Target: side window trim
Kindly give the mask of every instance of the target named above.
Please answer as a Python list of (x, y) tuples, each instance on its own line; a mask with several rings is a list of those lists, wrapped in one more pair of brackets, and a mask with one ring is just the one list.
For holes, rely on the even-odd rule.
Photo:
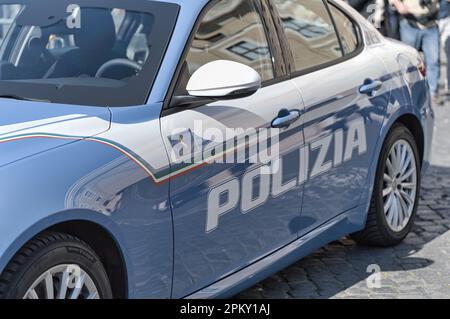
[(287, 74), (287, 78), (290, 78), (290, 74), (294, 64), (294, 59), (292, 55), (292, 52), (285, 33), (283, 29), (281, 18), (276, 7), (273, 2), (273, 0), (263, 0), (267, 5), (270, 12), (272, 23), (274, 24), (276, 35), (277, 33), (278, 42), (280, 45), (282, 52), (282, 57), (281, 57), (284, 61), (284, 66), (285, 64)]
[[(182, 54), (177, 64), (177, 67), (173, 75), (167, 92), (164, 100), (162, 113), (170, 112), (169, 109), (171, 109), (171, 101), (174, 96), (184, 63), (188, 55), (191, 46), (194, 40), (196, 34), (201, 24), (203, 19), (209, 10), (221, 0), (212, 0), (205, 5), (198, 16), (186, 43)], [(260, 11), (258, 13), (263, 23), (265, 35), (269, 46), (269, 50), (271, 55), (275, 61), (272, 61), (272, 66), (274, 74), (274, 78), (263, 82), (261, 87), (265, 87), (290, 78), (288, 72), (283, 56), (279, 57), (273, 53), (278, 51), (273, 47), (277, 45), (270, 39), (274, 38), (269, 36), (267, 33), (270, 25), (274, 25), (273, 20), (263, 13), (263, 8), (264, 2), (268, 0), (251, 0), (254, 1)], [(281, 63), (280, 70), (284, 68), (285, 74), (277, 75), (275, 63)], [(275, 35), (276, 41), (279, 41), (278, 33)]]
[[(364, 48), (364, 41), (362, 35), (362, 31), (360, 26), (348, 13), (332, 0), (323, 0), (332, 21), (334, 29), (338, 37), (339, 44), (343, 54), (342, 57), (304, 70), (296, 71), (294, 68), (294, 62), (290, 45), (281, 22), (281, 18), (272, 0), (267, 0), (272, 9), (272, 18), (276, 26), (277, 33), (280, 40), (280, 43), (288, 49), (289, 53), (284, 55), (286, 65), (288, 69), (290, 79), (295, 78), (327, 68), (353, 58), (361, 53)], [(342, 12), (354, 25), (356, 29), (358, 40), (358, 47), (351, 54), (344, 54), (343, 47), (335, 24), (335, 20), (329, 9), (329, 5), (333, 5), (338, 10)]]
[(275, 82), (279, 82), (288, 77), (288, 72), (287, 68), (281, 47), (280, 39), (276, 27), (276, 25), (271, 14), (270, 8), (268, 4), (267, 0), (257, 0), (257, 4), (259, 7), (261, 19), (262, 19), (267, 40), (269, 45), (269, 49), (271, 54), (274, 73), (274, 78), (270, 80), (263, 82), (263, 86), (269, 85)]
[(342, 41), (339, 30), (338, 30), (335, 19), (330, 9), (330, 3), (326, 0), (322, 0), (323, 3), (325, 7), (332, 22), (334, 30), (338, 40), (342, 55), (342, 57), (344, 57), (346, 56), (343, 44), (342, 45)]
[(277, 78), (277, 73), (275, 63), (275, 56), (274, 54), (276, 51), (272, 43), (273, 41), (272, 37), (270, 35), (270, 31), (269, 29), (270, 25), (270, 21), (267, 21), (266, 17), (264, 13), (264, 9), (260, 0), (251, 0), (255, 5), (258, 11), (259, 19), (261, 20), (264, 32), (265, 39), (267, 42), (268, 47), (270, 56), (271, 66), (272, 64), (273, 79), (267, 80), (262, 82), (262, 86), (263, 85), (267, 82), (272, 81)]
[[(334, 25), (337, 36), (338, 34), (338, 39), (342, 48), (344, 57), (349, 56), (353, 54), (357, 51), (364, 47), (364, 44), (363, 33), (360, 26), (354, 18), (349, 15), (350, 14), (338, 5), (332, 0), (324, 0), (326, 1), (327, 9), (328, 10)], [(345, 54), (345, 52), (344, 48), (342, 44), (342, 39), (340, 36), (339, 30), (336, 26), (335, 18), (330, 9), (330, 6), (332, 6), (337, 10), (343, 14), (353, 25), (355, 28), (357, 40), (357, 46), (354, 51), (348, 54)], [(359, 50), (358, 54), (361, 52)]]

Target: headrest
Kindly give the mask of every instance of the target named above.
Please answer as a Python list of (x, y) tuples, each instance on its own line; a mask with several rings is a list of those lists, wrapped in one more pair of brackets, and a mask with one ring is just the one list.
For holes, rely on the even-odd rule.
[(81, 27), (75, 33), (75, 43), (81, 50), (93, 50), (99, 52), (103, 52), (110, 51), (114, 45), (116, 38), (115, 24), (112, 16), (110, 10), (106, 9), (90, 8), (81, 8)]

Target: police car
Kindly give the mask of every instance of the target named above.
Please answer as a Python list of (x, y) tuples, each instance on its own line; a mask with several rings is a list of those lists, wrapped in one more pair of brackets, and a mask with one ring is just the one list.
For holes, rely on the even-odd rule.
[(423, 62), (416, 50), (383, 37), (348, 5), (339, 0), (76, 0), (0, 0), (1, 24), (0, 79), (0, 297), (35, 299), (157, 298), (203, 298), (230, 297), (341, 236), (349, 235), (359, 243), (383, 246), (397, 245), (410, 232), (417, 210), (422, 172), (428, 167), (434, 116)]

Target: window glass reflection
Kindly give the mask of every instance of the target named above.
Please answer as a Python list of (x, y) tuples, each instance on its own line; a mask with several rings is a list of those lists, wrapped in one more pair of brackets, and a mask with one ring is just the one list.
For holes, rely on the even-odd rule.
[(343, 13), (338, 9), (330, 4), (330, 9), (335, 20), (336, 27), (338, 31), (345, 54), (349, 54), (355, 51), (357, 47), (358, 43), (356, 28), (352, 21)]
[(187, 58), (187, 65), (190, 76), (200, 67), (209, 62), (221, 59), (235, 61), (249, 66), (255, 69), (261, 76), (262, 80), (270, 80), (274, 77), (272, 60), (262, 21), (254, 0), (224, 0), (219, 2), (209, 10), (203, 19), (196, 34)]
[(274, 0), (275, 4), (278, 10), (293, 54), (295, 70), (300, 71), (329, 62), (342, 57), (342, 53), (332, 21), (322, 0)]

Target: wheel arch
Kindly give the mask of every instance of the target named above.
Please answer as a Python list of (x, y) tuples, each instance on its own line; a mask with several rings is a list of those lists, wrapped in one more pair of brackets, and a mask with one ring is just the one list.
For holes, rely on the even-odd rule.
[(123, 299), (129, 297), (130, 278), (130, 268), (128, 267), (129, 261), (122, 243), (124, 243), (120, 232), (108, 217), (93, 211), (83, 210), (75, 210), (71, 211), (65, 211), (51, 215), (35, 223), (30, 227), (21, 233), (9, 246), (7, 250), (0, 254), (0, 273), (4, 270), (6, 266), (27, 242), (44, 232), (49, 231), (54, 231), (66, 233), (77, 237), (87, 243), (97, 254), (101, 260), (107, 273), (113, 292), (114, 298)]
[(52, 231), (65, 233), (76, 237), (87, 243), (97, 254), (100, 258), (108, 276), (113, 293), (114, 298), (125, 299), (128, 294), (128, 286), (125, 261), (121, 250), (110, 232), (98, 224), (87, 220), (71, 220), (59, 223), (48, 228), (43, 231)]
[(419, 150), (420, 160), (421, 164), (423, 164), (425, 145), (425, 140), (424, 131), (421, 124), (419, 120), (413, 113), (402, 114), (399, 118), (398, 117), (392, 126), (399, 123), (403, 125), (409, 129), (413, 135)]
[[(414, 111), (415, 109), (409, 106), (398, 108), (397, 112), (388, 113), (380, 130), (380, 135), (376, 146), (376, 150), (374, 160), (371, 164), (369, 171), (370, 171), (367, 181), (362, 193), (359, 204), (363, 206), (365, 211), (368, 211), (373, 190), (373, 186), (382, 148), (393, 127), (397, 124), (401, 124), (408, 128), (413, 135), (419, 150), (420, 159), (422, 168), (423, 168), (425, 160), (426, 138), (425, 134), (426, 134), (421, 121), (417, 114)], [(361, 226), (365, 226), (365, 220), (364, 222)]]

